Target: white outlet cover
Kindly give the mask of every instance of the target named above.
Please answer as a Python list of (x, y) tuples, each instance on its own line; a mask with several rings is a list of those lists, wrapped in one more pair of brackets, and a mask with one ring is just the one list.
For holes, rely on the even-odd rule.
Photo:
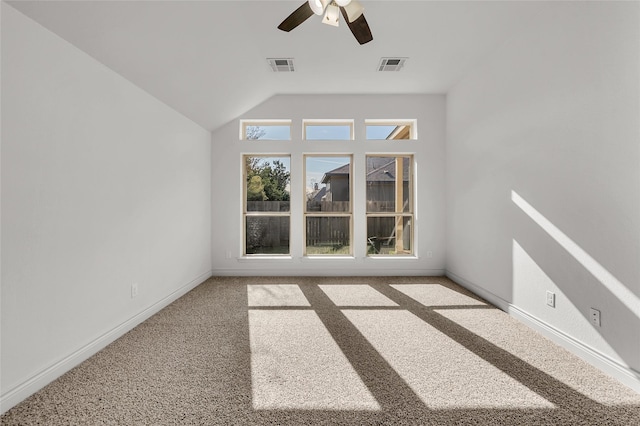
[(555, 307), (555, 293), (551, 292), (552, 291), (547, 291), (546, 294), (546, 304), (551, 307)]
[(131, 298), (133, 298), (137, 297), (138, 291), (138, 284), (136, 283), (132, 283), (131, 288)]
[(592, 308), (591, 307), (590, 314), (592, 324), (598, 327), (602, 326), (601, 325), (601, 314), (599, 310)]

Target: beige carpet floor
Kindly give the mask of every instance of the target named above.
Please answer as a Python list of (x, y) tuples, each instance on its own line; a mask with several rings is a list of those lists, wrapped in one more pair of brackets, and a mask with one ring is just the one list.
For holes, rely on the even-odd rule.
[(444, 277), (395, 277), (351, 278), (281, 277), (210, 279), (63, 376), (1, 416), (1, 425), (263, 425), (345, 424), (364, 425), (640, 425), (640, 396)]

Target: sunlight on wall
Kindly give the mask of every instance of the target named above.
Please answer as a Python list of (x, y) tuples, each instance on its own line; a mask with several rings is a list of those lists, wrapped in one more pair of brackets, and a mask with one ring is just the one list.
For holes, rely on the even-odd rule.
[[(611, 354), (617, 353), (598, 332), (592, 329), (589, 321), (555, 283), (520, 245), (517, 241), (513, 239), (512, 246), (513, 284), (513, 304), (522, 308), (530, 314), (543, 318), (561, 328), (566, 327), (571, 318), (589, 335), (581, 335), (581, 339), (587, 339), (597, 348)], [(556, 295), (556, 307), (552, 309), (544, 304), (544, 290), (554, 291)], [(624, 364), (623, 360), (618, 361)]]
[(552, 291), (556, 293), (556, 304), (560, 304), (567, 300), (563, 296), (562, 292), (551, 278), (547, 275), (521, 246), (516, 240), (512, 240), (512, 247), (513, 292), (513, 298), (512, 303), (517, 306), (525, 306), (529, 305), (531, 299), (535, 300), (539, 302), (540, 297), (536, 297), (542, 289)]
[(588, 271), (597, 279), (622, 303), (633, 312), (636, 316), (640, 317), (640, 299), (622, 283), (572, 240), (518, 194), (514, 191), (511, 191), (511, 198), (514, 203), (581, 264)]

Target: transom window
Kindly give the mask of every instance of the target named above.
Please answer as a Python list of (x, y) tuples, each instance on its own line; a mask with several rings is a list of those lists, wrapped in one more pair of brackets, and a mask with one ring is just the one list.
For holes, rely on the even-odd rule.
[(354, 140), (354, 131), (353, 120), (304, 120), (303, 125), (303, 140)]
[(375, 120), (371, 119), (365, 121), (366, 139), (369, 140), (405, 140), (416, 139), (416, 131), (415, 120)]
[(242, 120), (240, 128), (240, 140), (291, 140), (291, 120), (255, 120), (257, 121)]

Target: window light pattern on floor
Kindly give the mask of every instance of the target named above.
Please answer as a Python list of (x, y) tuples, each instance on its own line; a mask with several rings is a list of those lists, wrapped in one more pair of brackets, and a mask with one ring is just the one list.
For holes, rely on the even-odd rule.
[[(249, 309), (249, 316), (253, 402), (254, 409), (321, 409), (344, 410), (379, 410), (380, 407), (322, 323), (316, 312), (309, 310), (288, 309), (284, 310), (267, 310)], [(297, 285), (248, 285), (249, 306), (272, 306), (310, 306)]]
[[(444, 320), (434, 309), (496, 310), (484, 302), (438, 284), (402, 284), (376, 288), (363, 284), (336, 284), (314, 286), (280, 285), (248, 285), (249, 318), (253, 407), (258, 410), (381, 410), (384, 396), (375, 395), (363, 380), (358, 357), (351, 353), (343, 353), (345, 337), (334, 333), (338, 324), (371, 349), (411, 394), (429, 409), (488, 409), (516, 407), (527, 409), (553, 409), (555, 405), (504, 371), (430, 323), (424, 312)], [(491, 383), (491, 392), (486, 392), (488, 379)], [(395, 301), (405, 299), (405, 307)], [(453, 385), (463, 382), (465, 387)], [(420, 315), (411, 311), (420, 310)]]

